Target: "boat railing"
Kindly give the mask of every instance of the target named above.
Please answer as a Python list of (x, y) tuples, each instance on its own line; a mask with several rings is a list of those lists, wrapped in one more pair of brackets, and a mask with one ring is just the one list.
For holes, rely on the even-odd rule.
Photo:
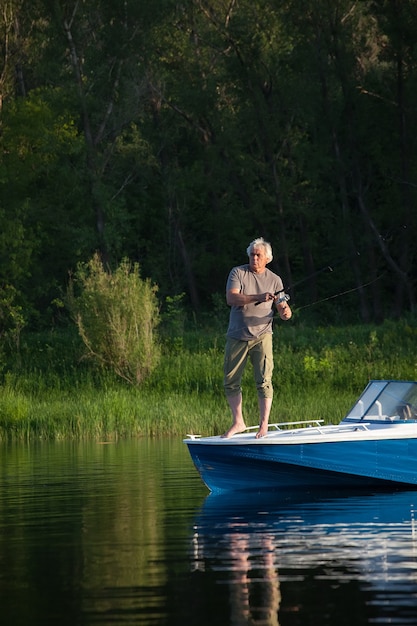
[(333, 434), (335, 432), (348, 431), (354, 431), (365, 430), (365, 431), (369, 430), (370, 423), (364, 423), (349, 424), (345, 424), (329, 425), (322, 427), (315, 428), (322, 434), (328, 434), (330, 430)]
[[(278, 431), (289, 435), (304, 434), (310, 434), (314, 431), (324, 435), (326, 434), (347, 431), (369, 430), (368, 426), (372, 425), (368, 422), (347, 424), (335, 424), (324, 425), (322, 419), (314, 419), (310, 420), (305, 420), (289, 422), (282, 422), (269, 424), (269, 428), (274, 430), (269, 430), (265, 437), (272, 436)], [(191, 440), (197, 440), (203, 437), (199, 434), (190, 434), (190, 433), (185, 436)], [(259, 429), (259, 426), (251, 426), (246, 428), (243, 434), (247, 432)], [(284, 427), (292, 427), (290, 428), (282, 428)]]
[[(300, 431), (304, 432), (313, 430), (317, 430), (321, 433), (327, 433), (329, 429), (333, 432), (347, 430), (368, 430), (369, 423), (359, 423), (355, 422), (354, 424), (336, 424), (338, 425), (331, 424), (325, 425), (323, 424), (324, 420), (320, 419), (310, 419), (312, 420), (307, 420), (273, 423), (269, 424), (269, 434), (273, 434), (274, 430), (281, 431), (288, 433), (296, 432)], [(245, 432), (253, 430), (257, 430), (260, 426), (251, 426), (246, 428)], [(307, 428), (297, 428), (300, 426), (304, 427), (307, 426)], [(290, 428), (282, 428), (284, 427), (292, 427)]]
[[(310, 419), (312, 420), (307, 420), (288, 422), (273, 423), (269, 425), (270, 428), (274, 428), (277, 430), (283, 430), (282, 427), (285, 426), (292, 426), (290, 427), (301, 425), (314, 424), (318, 427), (325, 421), (322, 419)], [(256, 428), (260, 428), (257, 426), (253, 426), (255, 427), (249, 427), (254, 429)]]
[[(369, 430), (370, 423), (368, 422), (349, 424), (323, 425), (323, 420), (304, 420), (306, 421), (284, 422), (274, 424), (270, 424), (270, 428), (290, 434), (294, 434), (301, 433), (306, 434), (315, 431), (319, 432), (321, 434), (326, 434), (345, 431)], [(306, 428), (280, 428), (283, 426), (292, 426), (296, 425), (310, 425)], [(271, 430), (268, 434), (273, 435), (275, 431)]]

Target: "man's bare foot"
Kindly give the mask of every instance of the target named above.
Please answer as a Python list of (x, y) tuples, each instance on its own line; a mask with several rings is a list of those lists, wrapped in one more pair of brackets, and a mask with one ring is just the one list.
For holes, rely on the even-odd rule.
[(241, 423), (232, 425), (232, 427), (227, 431), (223, 434), (220, 436), (223, 438), (229, 438), (236, 434), (242, 433), (246, 430), (246, 426), (244, 422)]
[(266, 428), (260, 428), (258, 432), (256, 433), (255, 438), (260, 439), (258, 438), (262, 438), (266, 435), (268, 431), (268, 427), (264, 427)]

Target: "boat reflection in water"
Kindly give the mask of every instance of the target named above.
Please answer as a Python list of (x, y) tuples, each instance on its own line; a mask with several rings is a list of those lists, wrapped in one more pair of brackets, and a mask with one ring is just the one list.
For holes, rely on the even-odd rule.
[(417, 491), (391, 493), (359, 493), (339, 495), (316, 493), (308, 496), (232, 493), (208, 496), (195, 520), (191, 560), (193, 570), (214, 576), (217, 584), (227, 585), (231, 624), (285, 624), (318, 623), (322, 625), (340, 623), (366, 624), (370, 623), (417, 624), (417, 538), (416, 525)]

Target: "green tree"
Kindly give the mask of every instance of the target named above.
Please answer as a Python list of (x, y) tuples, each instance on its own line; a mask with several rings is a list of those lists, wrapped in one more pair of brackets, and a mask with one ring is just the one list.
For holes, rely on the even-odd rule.
[(86, 216), (84, 186), (82, 176), (77, 164), (83, 153), (83, 147), (76, 125), (59, 90), (32, 90), (27, 97), (8, 103), (2, 114), (2, 131), (0, 138), (0, 210), (2, 226), (0, 233), (0, 283), (12, 285), (20, 302), (24, 306), (26, 319), (33, 317), (34, 311), (46, 310), (52, 299), (58, 295), (57, 290), (64, 285), (69, 270), (77, 263), (79, 251), (93, 250), (93, 237), (88, 241), (88, 213)]
[(159, 361), (160, 351), (156, 331), (159, 320), (158, 303), (156, 297), (156, 287), (152, 286), (149, 280), (141, 280), (139, 272), (139, 266), (124, 259), (114, 272), (104, 270), (100, 257), (97, 253), (88, 263), (80, 264), (69, 288), (67, 302), (87, 351), (86, 356), (100, 366), (111, 369), (119, 376), (131, 384), (138, 385), (152, 373)]
[[(245, 249), (250, 239), (262, 234), (274, 244), (273, 268), (283, 275), (297, 309), (324, 300), (317, 319), (376, 319), (414, 309), (416, 260), (413, 245), (417, 229), (414, 207), (416, 199), (416, 65), (415, 46), (417, 2), (327, 0), (192, 0), (188, 3), (87, 0), (36, 0), (28, 6), (20, 0), (7, 0), (0, 16), (0, 28), (4, 38), (0, 68), (0, 218), (1, 281), (43, 316), (65, 285), (67, 273), (98, 250), (112, 267), (125, 257), (140, 263), (141, 273), (159, 285), (162, 300), (184, 293), (193, 311), (211, 306), (213, 295), (223, 292), (229, 266), (246, 260)], [(348, 291), (350, 295), (327, 304), (329, 297)], [(335, 271), (321, 272), (344, 258)], [(395, 310), (389, 303), (395, 293)]]

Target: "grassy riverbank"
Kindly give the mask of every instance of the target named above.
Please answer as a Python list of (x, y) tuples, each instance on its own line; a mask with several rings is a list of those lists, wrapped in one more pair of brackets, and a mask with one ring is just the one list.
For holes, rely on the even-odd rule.
[[(178, 338), (165, 341), (162, 361), (156, 373), (141, 388), (134, 388), (109, 373), (100, 372), (79, 358), (82, 349), (78, 337), (67, 332), (23, 337), (19, 353), (8, 360), (3, 369), (0, 390), (0, 439), (22, 440), (84, 438), (107, 440), (131, 436), (183, 436), (187, 433), (215, 434), (223, 431), (231, 422), (222, 387), (223, 333), (209, 328), (191, 330)], [(387, 321), (381, 326), (306, 327), (293, 323), (276, 327), (274, 336), (275, 356), (275, 397), (270, 422), (318, 418), (330, 423), (340, 419), (369, 380), (377, 378), (417, 379), (417, 318), (399, 321)], [(250, 367), (247, 367), (244, 384), (245, 415), (248, 425), (257, 424), (257, 401)]]

